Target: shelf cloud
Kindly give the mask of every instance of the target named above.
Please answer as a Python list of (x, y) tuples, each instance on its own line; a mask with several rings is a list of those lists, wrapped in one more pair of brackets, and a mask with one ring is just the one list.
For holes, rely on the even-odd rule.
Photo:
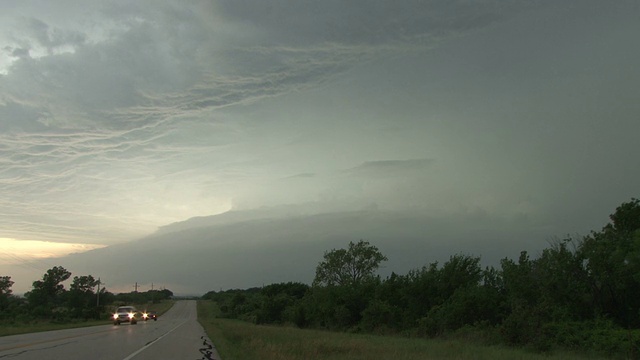
[(224, 0), (184, 2), (175, 0), (109, 1), (94, 2), (29, 0), (4, 2), (0, 20), (0, 238), (110, 247), (142, 238), (170, 224), (236, 211), (288, 208), (287, 216), (302, 212), (320, 214), (369, 209), (405, 214), (418, 213), (430, 217), (487, 219), (486, 228), (505, 221), (519, 224), (508, 231), (549, 236), (597, 229), (616, 205), (636, 196), (640, 166), (636, 149), (640, 109), (638, 94), (640, 50), (632, 45), (639, 30), (634, 2), (478, 1), (295, 1)]

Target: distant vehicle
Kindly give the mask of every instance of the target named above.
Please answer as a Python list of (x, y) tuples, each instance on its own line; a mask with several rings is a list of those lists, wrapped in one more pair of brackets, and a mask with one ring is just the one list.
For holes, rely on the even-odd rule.
[(112, 318), (113, 318), (114, 325), (119, 325), (123, 322), (128, 322), (132, 325), (136, 325), (139, 317), (139, 313), (134, 306), (122, 306), (118, 307)]
[(157, 312), (155, 311), (147, 311), (142, 313), (142, 317), (144, 321), (146, 321), (150, 319), (152, 319), (155, 321), (157, 321)]

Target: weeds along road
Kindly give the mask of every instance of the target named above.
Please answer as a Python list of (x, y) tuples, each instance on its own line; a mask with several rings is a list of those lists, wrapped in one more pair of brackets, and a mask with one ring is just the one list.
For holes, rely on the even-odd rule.
[[(135, 326), (125, 323), (118, 326), (112, 324), (100, 326), (0, 337), (0, 359), (67, 359), (71, 360), (100, 359), (108, 360), (181, 359), (220, 359), (215, 350), (202, 343), (212, 344), (197, 320), (196, 301), (190, 301), (179, 301), (168, 311), (156, 321), (139, 321)], [(207, 356), (207, 351), (213, 352)]]

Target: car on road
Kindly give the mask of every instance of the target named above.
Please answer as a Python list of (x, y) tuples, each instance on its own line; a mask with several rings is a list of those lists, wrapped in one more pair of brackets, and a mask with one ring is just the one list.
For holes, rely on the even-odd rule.
[(151, 319), (155, 321), (157, 321), (157, 312), (155, 311), (146, 311), (142, 313), (142, 317), (144, 321), (150, 320)]
[(114, 325), (119, 325), (123, 322), (128, 322), (132, 325), (135, 325), (139, 319), (140, 315), (136, 308), (132, 306), (122, 306), (118, 307), (112, 318)]

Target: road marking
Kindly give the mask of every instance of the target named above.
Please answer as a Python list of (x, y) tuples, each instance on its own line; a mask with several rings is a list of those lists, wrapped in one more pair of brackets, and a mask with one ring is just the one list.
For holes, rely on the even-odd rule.
[(186, 320), (169, 331), (156, 339), (146, 344), (141, 348), (135, 352), (131, 354), (122, 360), (129, 360), (131, 359), (140, 353), (145, 350), (156, 342), (160, 340), (171, 333), (172, 332), (186, 323), (186, 322), (190, 320), (188, 319)]

